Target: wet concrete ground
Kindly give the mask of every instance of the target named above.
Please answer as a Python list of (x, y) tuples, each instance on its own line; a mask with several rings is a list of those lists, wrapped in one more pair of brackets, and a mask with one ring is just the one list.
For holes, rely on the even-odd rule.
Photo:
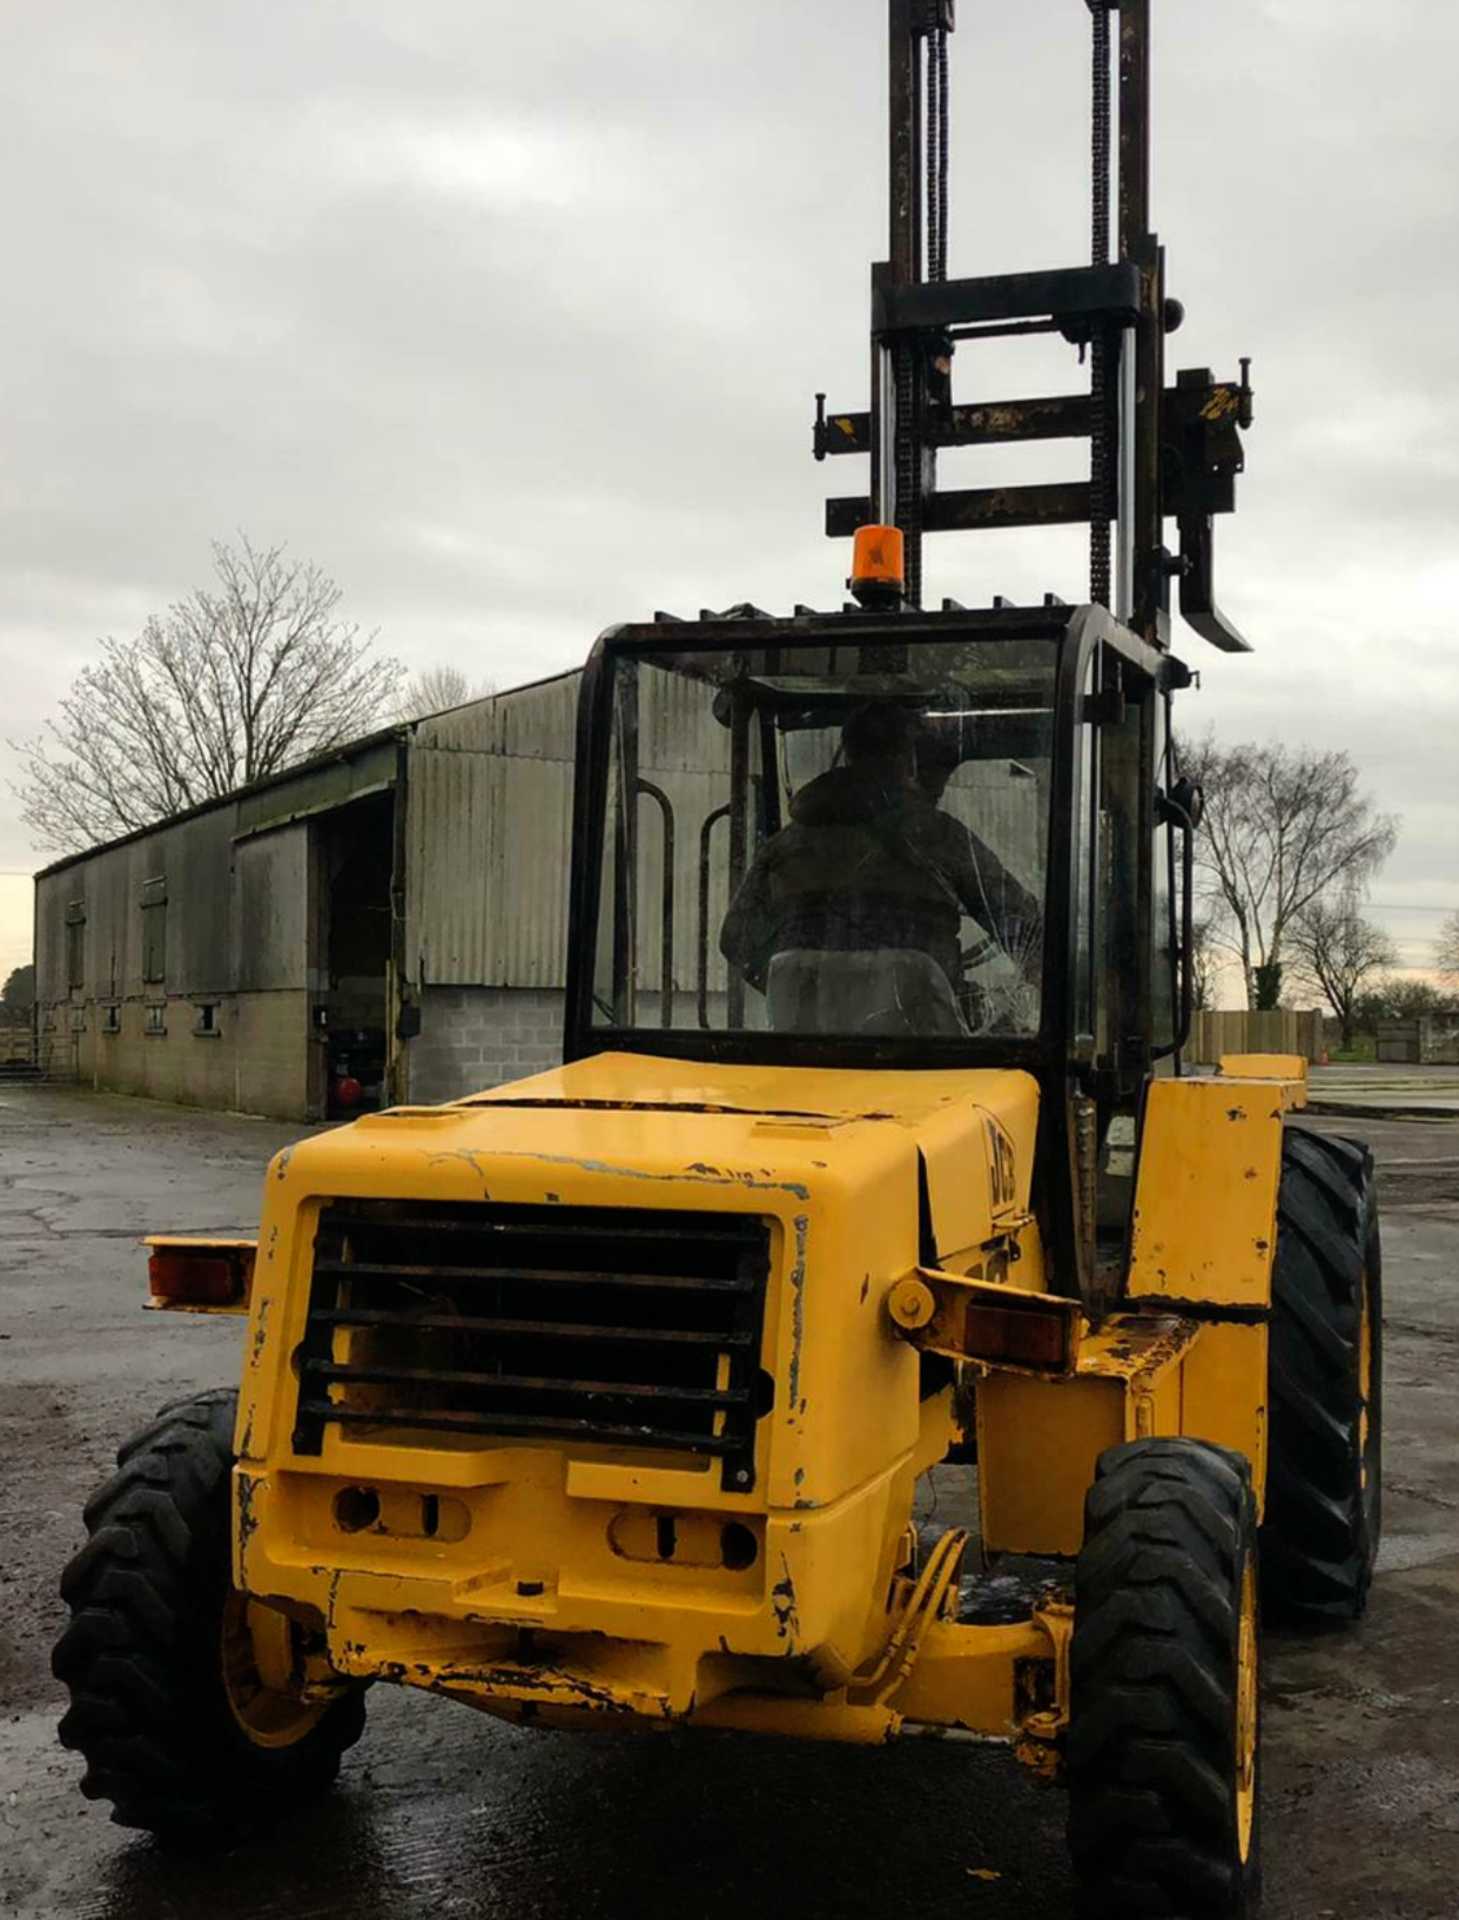
[[(80, 1510), (122, 1437), (165, 1398), (233, 1378), (240, 1330), (232, 1323), (142, 1315), (141, 1231), (251, 1229), (260, 1172), (269, 1153), (299, 1130), (115, 1098), (11, 1089), (0, 1092), (0, 1851), (0, 1914), (99, 1920), (419, 1920), (438, 1915), (545, 1920), (623, 1913), (679, 1919), (920, 1913), (1001, 1920), (1055, 1920), (1071, 1911), (1059, 1794), (1037, 1789), (999, 1754), (919, 1745), (869, 1752), (703, 1736), (629, 1740), (518, 1732), (443, 1702), (376, 1689), (369, 1729), (330, 1801), (253, 1849), (216, 1860), (179, 1860), (116, 1828), (75, 1789), (80, 1766), (54, 1739), (63, 1697), (48, 1673), (49, 1648), (63, 1620), (55, 1579), (81, 1535)], [(1315, 1642), (1272, 1636), (1267, 1649), (1265, 1844), (1269, 1920), (1455, 1920), (1459, 1913), (1459, 1358), (1459, 1120), (1320, 1124), (1370, 1136), (1384, 1166), (1388, 1315), (1387, 1538), (1370, 1616), (1352, 1633)]]
[(1333, 1115), (1346, 1114), (1382, 1118), (1425, 1117), (1442, 1114), (1459, 1115), (1459, 1068), (1425, 1065), (1351, 1064), (1312, 1068), (1309, 1072), (1309, 1091), (1314, 1110)]

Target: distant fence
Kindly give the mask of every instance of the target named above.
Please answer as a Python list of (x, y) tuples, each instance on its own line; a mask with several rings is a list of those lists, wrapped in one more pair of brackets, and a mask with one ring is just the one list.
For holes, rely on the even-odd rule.
[(1272, 1011), (1211, 1010), (1195, 1013), (1186, 1058), (1196, 1063), (1213, 1065), (1225, 1054), (1297, 1054), (1311, 1062), (1320, 1060), (1323, 1050), (1323, 1016), (1319, 1010), (1303, 1011), (1280, 1009)]
[(1459, 1065), (1459, 1035), (1428, 1015), (1407, 1020), (1385, 1020), (1378, 1023), (1376, 1035), (1376, 1056), (1379, 1062), (1439, 1065)]
[(35, 1044), (33, 1022), (30, 1017), (22, 1019), (8, 1018), (0, 1022), (0, 1075), (13, 1076), (27, 1074), (35, 1069)]

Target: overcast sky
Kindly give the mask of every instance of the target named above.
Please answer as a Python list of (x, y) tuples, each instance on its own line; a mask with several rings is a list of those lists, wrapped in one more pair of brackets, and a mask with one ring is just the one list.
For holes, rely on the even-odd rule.
[[(847, 557), (820, 534), (823, 495), (862, 490), (858, 461), (817, 467), (808, 456), (814, 390), (864, 406), (867, 266), (884, 245), (884, 0), (554, 0), (308, 0), (74, 0), (8, 9), (0, 84), (0, 539), (0, 735), (36, 732), (104, 634), (123, 636), (207, 575), (209, 539), (239, 531), (319, 561), (344, 587), (346, 610), (412, 667), (449, 662), (504, 686), (578, 663), (601, 626), (662, 607), (836, 605)], [(1156, 0), (1156, 217), (1189, 318), (1171, 361), (1231, 373), (1251, 353), (1258, 399), (1238, 517), (1217, 527), (1220, 595), (1258, 652), (1232, 661), (1185, 634), (1179, 648), (1204, 677), (1185, 724), (1349, 749), (1404, 834), (1374, 898), (1413, 965), (1459, 896), (1459, 549), (1459, 358), (1455, 354), (1458, 10), (1416, 0)], [(1086, 245), (1087, 10), (1083, 0), (962, 0), (953, 48), (953, 273), (1077, 264)], [(1085, 596), (1081, 535), (935, 540), (930, 587), (975, 604), (994, 594)], [(29, 956), (31, 846), (7, 786), (0, 800), (0, 972)], [(1071, 355), (1045, 344), (957, 362), (960, 398), (1071, 388)], [(1073, 446), (1042, 451), (1027, 477), (1077, 477)], [(945, 472), (954, 485), (994, 468), (965, 452)]]

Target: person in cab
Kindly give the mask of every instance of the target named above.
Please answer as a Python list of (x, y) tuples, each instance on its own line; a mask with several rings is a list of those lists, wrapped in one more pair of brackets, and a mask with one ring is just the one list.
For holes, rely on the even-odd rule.
[(959, 1000), (961, 922), (965, 915), (1003, 946), (1012, 923), (1036, 921), (1040, 905), (977, 835), (936, 804), (927, 786), (940, 793), (947, 770), (928, 768), (938, 778), (919, 784), (919, 719), (904, 706), (883, 700), (860, 707), (844, 727), (838, 763), (808, 783), (790, 802), (791, 823), (764, 844), (731, 902), (719, 941), (724, 957), (767, 999), (770, 1024), (778, 1032), (959, 1037), (968, 1031)]

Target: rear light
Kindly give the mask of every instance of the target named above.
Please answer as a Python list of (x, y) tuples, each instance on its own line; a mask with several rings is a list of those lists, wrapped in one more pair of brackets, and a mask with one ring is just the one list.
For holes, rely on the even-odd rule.
[(251, 1240), (224, 1240), (174, 1236), (148, 1236), (143, 1242), (149, 1249), (149, 1307), (160, 1310), (243, 1313), (247, 1311), (257, 1243)]
[(886, 1305), (895, 1330), (914, 1346), (980, 1365), (1058, 1378), (1074, 1372), (1077, 1361), (1080, 1303), (1063, 1297), (1023, 1291), (938, 1270), (922, 1267), (893, 1286)]

